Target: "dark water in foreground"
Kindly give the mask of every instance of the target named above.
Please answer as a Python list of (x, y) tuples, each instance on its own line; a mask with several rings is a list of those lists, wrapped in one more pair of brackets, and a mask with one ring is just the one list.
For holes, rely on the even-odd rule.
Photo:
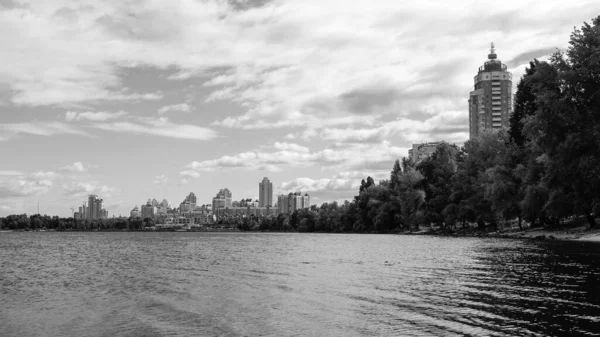
[(368, 235), (192, 233), (0, 233), (0, 336), (524, 336), (600, 336), (600, 244), (575, 242), (531, 242), (496, 239), (450, 238)]

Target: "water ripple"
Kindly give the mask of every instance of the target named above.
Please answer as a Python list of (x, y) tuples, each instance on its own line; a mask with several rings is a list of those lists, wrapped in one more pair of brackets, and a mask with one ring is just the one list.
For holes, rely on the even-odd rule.
[(591, 243), (537, 242), (488, 239), (353, 235), (194, 233), (3, 233), (0, 237), (0, 329), (2, 336), (359, 336), (600, 336), (600, 246)]

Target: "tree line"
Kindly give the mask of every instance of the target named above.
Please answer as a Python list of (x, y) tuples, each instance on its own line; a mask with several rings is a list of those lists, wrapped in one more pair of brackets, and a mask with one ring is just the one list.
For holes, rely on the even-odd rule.
[[(441, 143), (430, 157), (416, 164), (407, 158), (395, 161), (389, 178), (376, 183), (370, 176), (362, 181), (357, 196), (341, 204), (334, 202), (296, 211), (290, 215), (281, 214), (276, 217), (229, 219), (220, 220), (219, 224), (247, 230), (318, 232), (388, 232), (418, 229), (422, 225), (434, 224), (442, 228), (451, 228), (476, 224), (480, 229), (493, 228), (504, 222), (515, 221), (520, 227), (525, 220), (532, 226), (557, 226), (562, 219), (575, 216), (584, 216), (590, 228), (596, 227), (596, 217), (600, 215), (600, 15), (571, 34), (568, 50), (557, 51), (546, 61), (532, 60), (518, 83), (508, 129), (485, 132), (477, 138), (466, 141), (462, 147)], [(31, 228), (118, 229), (139, 230), (151, 224), (152, 219), (114, 219), (86, 221), (36, 215), (29, 216), (22, 214), (0, 219), (0, 227), (12, 229)]]
[(142, 230), (146, 227), (150, 227), (155, 225), (155, 220), (151, 218), (118, 218), (96, 219), (75, 219), (72, 217), (67, 218), (61, 217), (36, 214), (29, 215), (25, 214), (15, 214), (0, 219), (0, 228), (11, 230), (43, 230), (70, 231), (98, 231), (121, 230)]

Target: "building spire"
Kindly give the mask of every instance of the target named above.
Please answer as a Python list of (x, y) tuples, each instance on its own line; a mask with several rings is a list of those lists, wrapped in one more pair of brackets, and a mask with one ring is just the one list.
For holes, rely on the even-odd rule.
[(495, 46), (493, 42), (491, 42), (491, 45), (490, 54), (488, 54), (488, 59), (493, 60), (497, 58), (497, 56), (495, 52)]

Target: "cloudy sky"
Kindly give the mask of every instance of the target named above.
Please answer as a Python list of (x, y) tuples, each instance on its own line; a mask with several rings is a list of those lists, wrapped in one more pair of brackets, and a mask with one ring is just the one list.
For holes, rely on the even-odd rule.
[(600, 13), (600, 1), (500, 1), (272, 0), (43, 0), (0, 0), (0, 215), (36, 212), (39, 200), (41, 213), (70, 216), (70, 206), (79, 206), (90, 192), (103, 197), (111, 215), (125, 214), (149, 198), (166, 199), (175, 206), (190, 192), (195, 192), (201, 203), (208, 203), (220, 188), (230, 188), (235, 200), (258, 197), (258, 183), (267, 175), (278, 193), (300, 190), (311, 194), (313, 203), (352, 198), (362, 178), (370, 175), (378, 179), (387, 177), (395, 159), (406, 156), (411, 143), (444, 140), (460, 144), (468, 138), (467, 100), (478, 67), (486, 60), (491, 40), (495, 42), (499, 58), (507, 64), (517, 83), (528, 61), (567, 47), (570, 32)]

